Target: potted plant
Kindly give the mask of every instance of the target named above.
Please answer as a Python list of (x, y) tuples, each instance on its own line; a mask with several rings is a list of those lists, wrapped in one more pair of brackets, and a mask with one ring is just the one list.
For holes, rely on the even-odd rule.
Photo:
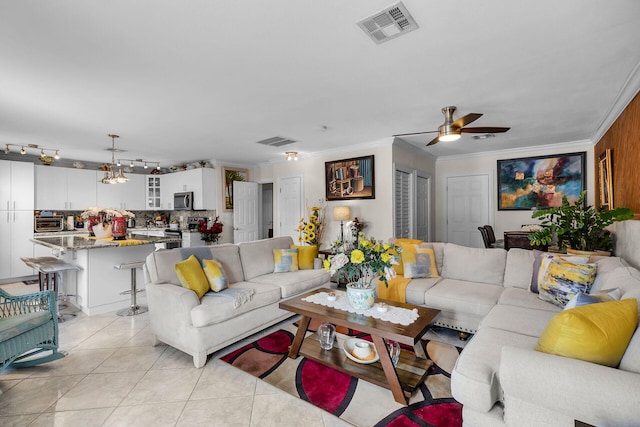
[(555, 235), (557, 239), (557, 246), (562, 250), (566, 249), (575, 251), (600, 252), (604, 251), (608, 255), (612, 249), (612, 241), (610, 232), (604, 229), (615, 222), (632, 219), (635, 214), (631, 209), (621, 207), (610, 210), (597, 209), (592, 206), (587, 206), (585, 200), (587, 191), (583, 191), (575, 204), (571, 205), (564, 195), (561, 206), (536, 211), (532, 214), (532, 218), (541, 219), (542, 229), (529, 235), (529, 239), (533, 245), (547, 245), (551, 243)]
[(351, 306), (356, 309), (365, 310), (373, 306), (376, 295), (378, 278), (388, 286), (388, 281), (396, 276), (393, 265), (398, 263), (400, 253), (401, 249), (397, 246), (365, 238), (362, 234), (353, 250), (347, 250), (344, 242), (336, 241), (332, 243), (332, 249), (335, 254), (330, 260), (324, 260), (324, 267), (332, 274), (346, 275), (348, 282), (346, 286), (348, 299)]

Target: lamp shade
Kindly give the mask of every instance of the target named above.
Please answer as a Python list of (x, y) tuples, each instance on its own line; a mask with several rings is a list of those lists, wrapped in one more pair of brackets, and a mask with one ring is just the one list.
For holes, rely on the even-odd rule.
[(334, 220), (339, 221), (346, 221), (350, 219), (350, 207), (348, 206), (336, 206), (338, 207), (334, 207), (333, 212)]

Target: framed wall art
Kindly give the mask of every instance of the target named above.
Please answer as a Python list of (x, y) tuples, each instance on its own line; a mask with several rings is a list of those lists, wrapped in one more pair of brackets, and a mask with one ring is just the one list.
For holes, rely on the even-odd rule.
[(223, 167), (224, 179), (223, 185), (224, 185), (223, 192), (224, 190), (225, 211), (233, 211), (233, 181), (248, 181), (249, 178), (247, 169), (243, 169), (232, 167), (227, 167)]
[(599, 156), (599, 183), (600, 207), (610, 210), (614, 208), (613, 203), (613, 186), (612, 163), (612, 154), (611, 149), (607, 149)]
[(575, 203), (586, 186), (585, 163), (586, 156), (584, 152), (531, 157), (503, 160), (497, 160), (498, 192), (498, 210), (530, 210), (536, 208), (542, 209), (552, 207), (561, 206), (563, 197), (565, 195), (570, 203)]
[(367, 199), (375, 199), (374, 155), (334, 161), (329, 162), (325, 162), (325, 176), (326, 198), (328, 200)]

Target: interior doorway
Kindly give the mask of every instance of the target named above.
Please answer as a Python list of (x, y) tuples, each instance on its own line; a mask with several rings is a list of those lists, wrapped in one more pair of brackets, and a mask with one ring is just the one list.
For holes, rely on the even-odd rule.
[(261, 234), (260, 238), (264, 239), (273, 237), (273, 183), (268, 183), (260, 184), (261, 204), (260, 202), (261, 210)]

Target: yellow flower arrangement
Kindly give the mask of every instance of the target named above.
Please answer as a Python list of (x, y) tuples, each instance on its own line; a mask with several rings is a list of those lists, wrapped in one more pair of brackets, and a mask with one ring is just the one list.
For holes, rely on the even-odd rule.
[(320, 245), (324, 228), (324, 206), (316, 206), (309, 208), (310, 214), (307, 221), (304, 217), (299, 220), (299, 225), (296, 229), (299, 233), (298, 242), (310, 245)]

